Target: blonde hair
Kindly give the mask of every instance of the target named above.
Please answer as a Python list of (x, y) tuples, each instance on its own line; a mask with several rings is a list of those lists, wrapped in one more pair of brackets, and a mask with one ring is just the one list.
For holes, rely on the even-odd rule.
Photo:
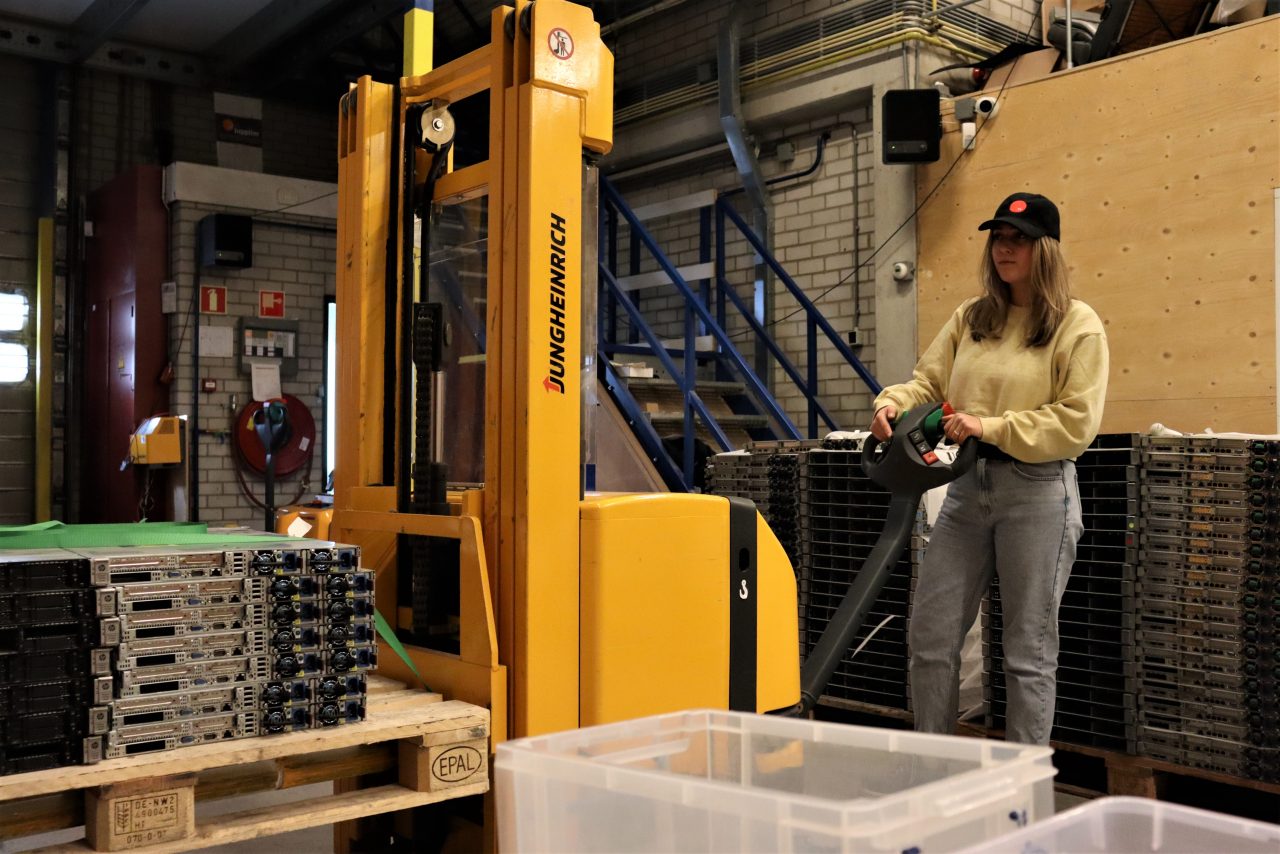
[[(1043, 235), (1032, 244), (1030, 284), (1032, 300), (1026, 346), (1031, 347), (1045, 346), (1052, 340), (1070, 307), (1071, 296), (1066, 264), (1060, 249), (1059, 240)], [(1000, 277), (992, 257), (993, 235), (989, 235), (979, 268), (979, 277), (984, 294), (966, 308), (964, 320), (975, 343), (988, 337), (999, 338), (1004, 328), (1011, 299), (1010, 288)]]

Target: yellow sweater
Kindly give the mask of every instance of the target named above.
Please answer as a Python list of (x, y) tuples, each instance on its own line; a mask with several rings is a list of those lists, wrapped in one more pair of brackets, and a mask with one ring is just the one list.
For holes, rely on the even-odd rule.
[(982, 439), (1019, 460), (1030, 463), (1077, 458), (1096, 436), (1101, 420), (1108, 381), (1109, 359), (1105, 330), (1094, 310), (1075, 299), (1054, 338), (1044, 347), (1029, 348), (1025, 345), (1029, 309), (1011, 305), (1002, 337), (974, 343), (962, 318), (970, 300), (959, 307), (918, 362), (910, 382), (886, 387), (873, 403), (876, 410), (891, 403), (901, 412), (924, 403), (946, 400), (959, 412), (981, 416)]

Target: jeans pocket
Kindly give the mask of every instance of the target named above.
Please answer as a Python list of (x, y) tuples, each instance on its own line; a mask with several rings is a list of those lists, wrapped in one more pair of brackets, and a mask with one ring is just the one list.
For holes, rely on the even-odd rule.
[(1042, 463), (1027, 463), (1019, 461), (1014, 461), (1010, 464), (1013, 471), (1023, 479), (1041, 482), (1057, 481), (1062, 479), (1063, 465), (1061, 461), (1053, 461)]

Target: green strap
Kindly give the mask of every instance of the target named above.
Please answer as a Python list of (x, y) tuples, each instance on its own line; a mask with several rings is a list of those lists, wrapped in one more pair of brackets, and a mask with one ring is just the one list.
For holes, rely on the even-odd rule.
[(431, 690), (419, 672), (392, 628), (381, 613), (375, 609), (375, 627), (378, 634), (382, 639), (399, 657), (419, 680), (427, 691)]
[(293, 540), (286, 536), (263, 533), (253, 534), (233, 534), (209, 533), (206, 524), (190, 522), (163, 522), (69, 525), (59, 522), (45, 522), (24, 526), (0, 527), (0, 550), (68, 549), (83, 548), (164, 546), (207, 546), (256, 544)]
[(20, 533), (23, 532), (37, 532), (66, 527), (64, 522), (57, 521), (46, 521), (44, 522), (31, 524), (24, 526), (0, 526), (0, 536), (10, 532)]

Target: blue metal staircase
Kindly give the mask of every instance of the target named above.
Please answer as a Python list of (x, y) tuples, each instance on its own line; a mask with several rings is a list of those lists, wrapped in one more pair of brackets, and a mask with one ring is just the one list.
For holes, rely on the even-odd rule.
[[(607, 179), (600, 179), (599, 360), (604, 387), (622, 413), (667, 486), (672, 491), (692, 491), (700, 480), (699, 454), (736, 450), (746, 440), (819, 438), (820, 424), (827, 430), (841, 429), (819, 397), (819, 343), (831, 346), (874, 393), (882, 387), (727, 200), (710, 193), (692, 198), (700, 217), (699, 263), (680, 269), (664, 253), (649, 230)], [(726, 276), (726, 246), (731, 227), (774, 274), (798, 306), (806, 331), (805, 369), (802, 374)], [(805, 429), (801, 432), (741, 351), (741, 342), (766, 351), (805, 400)], [(682, 335), (664, 341), (632, 295), (642, 288), (649, 295), (656, 289), (683, 309)], [(616, 363), (629, 356), (640, 357), (653, 368), (653, 379), (628, 377)], [(620, 230), (627, 229), (630, 276), (619, 276)], [(658, 271), (637, 274), (644, 253), (657, 265)], [(734, 326), (746, 328), (729, 335), (731, 318)]]

